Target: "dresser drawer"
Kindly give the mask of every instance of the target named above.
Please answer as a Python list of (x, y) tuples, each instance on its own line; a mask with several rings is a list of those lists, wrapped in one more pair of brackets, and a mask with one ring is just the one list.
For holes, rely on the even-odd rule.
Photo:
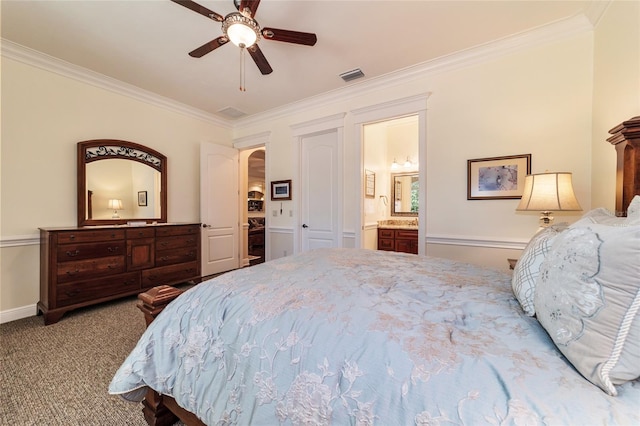
[(199, 234), (200, 230), (200, 225), (185, 225), (183, 226), (161, 226), (157, 227), (156, 232), (156, 237), (161, 237), (179, 235), (194, 235)]
[(65, 262), (59, 264), (57, 270), (57, 282), (62, 283), (102, 276), (121, 273), (125, 271), (125, 256), (112, 256), (102, 258)]
[(142, 284), (143, 288), (151, 287), (164, 284), (169, 284), (182, 282), (199, 277), (199, 267), (198, 262), (190, 262), (188, 263), (159, 267), (148, 270), (142, 271)]
[(163, 266), (180, 263), (183, 263), (197, 260), (197, 249), (194, 247), (190, 247), (188, 248), (182, 248), (174, 250), (166, 250), (157, 252), (155, 262), (156, 266)]
[(108, 229), (110, 230), (72, 231), (66, 231), (57, 233), (58, 244), (94, 242), (102, 241), (123, 240), (125, 237), (125, 230), (120, 230)]
[(56, 250), (57, 254), (57, 261), (60, 262), (74, 261), (91, 258), (97, 258), (118, 255), (123, 255), (126, 253), (124, 240), (120, 240), (120, 241), (93, 243), (59, 245)]
[(161, 238), (157, 238), (156, 247), (157, 251), (178, 249), (179, 248), (196, 248), (198, 239), (197, 235), (182, 235), (180, 236), (167, 237)]
[(140, 277), (140, 273), (127, 273), (105, 278), (73, 282), (68, 284), (59, 285), (57, 289), (57, 300), (58, 306), (65, 306), (84, 302), (128, 292), (135, 292), (141, 290)]
[(126, 236), (128, 239), (135, 238), (153, 238), (155, 235), (155, 231), (153, 228), (137, 227), (136, 228), (128, 229), (126, 231)]

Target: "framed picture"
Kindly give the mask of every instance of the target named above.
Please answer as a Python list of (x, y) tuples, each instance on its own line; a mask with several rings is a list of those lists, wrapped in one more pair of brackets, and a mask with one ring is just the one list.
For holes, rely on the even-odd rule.
[(271, 200), (292, 200), (291, 191), (291, 180), (283, 180), (279, 181), (271, 181)]
[(375, 174), (373, 171), (365, 170), (365, 197), (368, 198), (375, 198)]
[(524, 190), (524, 183), (526, 175), (531, 173), (531, 154), (518, 155), (488, 158), (472, 159), (467, 161), (467, 178), (468, 183), (467, 196), (467, 200), (498, 199), (514, 199), (521, 198)]
[(138, 191), (138, 206), (147, 206), (147, 191)]

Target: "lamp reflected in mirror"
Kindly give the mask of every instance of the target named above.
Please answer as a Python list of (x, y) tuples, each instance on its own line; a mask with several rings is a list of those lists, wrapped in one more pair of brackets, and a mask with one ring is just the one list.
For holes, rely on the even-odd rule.
[(108, 207), (110, 210), (114, 210), (114, 214), (112, 216), (113, 219), (119, 219), (120, 217), (118, 213), (118, 210), (123, 210), (123, 205), (122, 200), (118, 199), (110, 199), (108, 202)]

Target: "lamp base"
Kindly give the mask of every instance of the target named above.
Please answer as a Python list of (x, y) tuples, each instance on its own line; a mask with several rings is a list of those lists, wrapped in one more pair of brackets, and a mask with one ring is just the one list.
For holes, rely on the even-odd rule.
[(540, 225), (540, 227), (545, 228), (551, 226), (554, 220), (554, 218), (551, 211), (542, 211), (539, 219)]
[(117, 212), (118, 211), (114, 211), (114, 214), (112, 215), (112, 219), (120, 219), (120, 217)]

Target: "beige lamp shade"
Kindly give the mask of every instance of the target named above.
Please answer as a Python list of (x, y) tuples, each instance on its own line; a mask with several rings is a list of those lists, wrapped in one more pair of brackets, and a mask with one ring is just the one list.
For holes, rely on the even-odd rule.
[(123, 207), (122, 200), (118, 199), (110, 199), (108, 202), (108, 208), (114, 210), (119, 210), (123, 209)]
[(567, 172), (555, 172), (553, 173), (546, 173), (527, 175), (525, 179), (523, 195), (516, 209), (518, 211), (538, 211), (542, 213), (541, 220), (543, 226), (547, 226), (554, 220), (550, 213), (553, 211), (578, 211), (582, 210), (574, 193), (572, 182), (572, 174)]

